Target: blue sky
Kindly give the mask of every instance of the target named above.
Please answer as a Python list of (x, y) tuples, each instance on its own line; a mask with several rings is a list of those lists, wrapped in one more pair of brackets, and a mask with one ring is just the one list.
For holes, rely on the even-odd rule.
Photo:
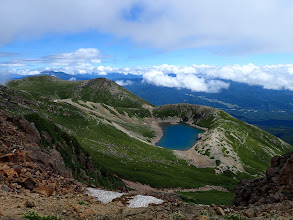
[[(157, 83), (161, 73), (166, 74), (171, 73), (178, 74), (177, 80), (182, 79), (173, 85), (177, 87), (188, 87), (180, 74), (188, 77), (192, 75), (196, 83), (191, 88), (198, 86), (205, 91), (210, 91), (208, 83), (217, 82), (224, 86), (218, 79), (227, 79), (252, 84), (256, 84), (273, 89), (293, 89), (293, 65), (293, 32), (291, 28), (293, 24), (293, 2), (288, 0), (241, 0), (237, 1), (227, 0), (218, 1), (208, 0), (127, 0), (123, 1), (113, 0), (60, 0), (45, 1), (33, 0), (20, 1), (12, 0), (2, 0), (0, 4), (0, 75), (15, 74), (28, 75), (38, 73), (44, 70), (58, 70), (68, 72), (69, 74), (84, 73), (103, 75), (113, 72), (141, 75), (145, 78), (153, 74), (150, 83)], [(189, 71), (179, 71), (189, 66)], [(163, 78), (170, 82), (175, 79)], [(272, 84), (277, 82), (278, 87)], [(205, 80), (199, 85), (201, 79)], [(174, 84), (163, 82), (167, 85)]]
[[(128, 38), (120, 38), (110, 34), (103, 34), (96, 30), (90, 30), (77, 33), (64, 33), (66, 34), (55, 33), (45, 34), (40, 37), (36, 37), (14, 40), (9, 43), (0, 45), (0, 52), (15, 53), (8, 56), (0, 57), (1, 62), (8, 62), (12, 60), (38, 58), (45, 56), (56, 54), (73, 52), (80, 48), (96, 48), (102, 52), (104, 56), (103, 61), (103, 65), (109, 65), (115, 67), (143, 66), (149, 66), (166, 64), (181, 65), (204, 64), (221, 66), (221, 65), (244, 64), (253, 63), (256, 65), (279, 64), (288, 64), (293, 63), (293, 53), (269, 53), (233, 54), (221, 52), (219, 48), (198, 48), (188, 47), (169, 51), (154, 47), (145, 47), (136, 44)], [(34, 65), (29, 68), (39, 67)]]

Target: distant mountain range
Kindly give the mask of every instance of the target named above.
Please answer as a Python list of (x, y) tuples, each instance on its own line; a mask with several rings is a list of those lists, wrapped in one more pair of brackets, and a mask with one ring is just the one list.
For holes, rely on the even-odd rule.
[[(56, 71), (42, 71), (40, 74), (36, 75), (30, 75), (32, 76), (45, 75), (54, 76), (60, 79), (65, 80), (75, 81), (82, 80), (87, 80), (94, 79), (100, 77), (104, 77), (111, 80), (119, 80), (123, 78), (125, 80), (141, 79), (141, 77), (140, 76), (132, 75), (126, 75), (118, 73), (113, 73), (106, 75), (86, 74), (73, 74), (75, 75), (68, 74), (64, 72)], [(25, 75), (12, 75), (11, 78), (13, 80), (18, 79), (22, 79), (28, 77)]]

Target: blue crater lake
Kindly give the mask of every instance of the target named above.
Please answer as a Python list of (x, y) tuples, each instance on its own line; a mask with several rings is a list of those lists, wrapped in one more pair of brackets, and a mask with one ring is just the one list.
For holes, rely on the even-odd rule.
[(169, 124), (165, 124), (162, 126), (163, 130), (163, 136), (155, 145), (160, 146), (168, 149), (179, 150), (187, 150), (191, 148), (196, 142), (198, 138), (198, 134), (203, 132), (203, 131), (194, 127), (188, 125), (184, 123), (178, 123), (180, 124), (173, 125)]

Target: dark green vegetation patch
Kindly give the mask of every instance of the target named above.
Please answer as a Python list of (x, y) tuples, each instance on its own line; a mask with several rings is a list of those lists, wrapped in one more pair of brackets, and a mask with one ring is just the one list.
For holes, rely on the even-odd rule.
[(180, 198), (184, 201), (188, 203), (199, 204), (211, 205), (212, 203), (217, 205), (221, 205), (232, 206), (232, 202), (234, 198), (235, 194), (230, 192), (224, 192), (213, 190), (209, 191), (205, 191), (189, 192), (179, 192), (180, 196)]
[(53, 215), (49, 216), (41, 216), (35, 212), (31, 211), (27, 212), (23, 217), (24, 219), (35, 220), (61, 220), (61, 219)]

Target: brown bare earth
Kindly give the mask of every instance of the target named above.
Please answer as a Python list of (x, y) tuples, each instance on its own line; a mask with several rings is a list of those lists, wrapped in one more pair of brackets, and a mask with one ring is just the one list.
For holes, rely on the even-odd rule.
[[(113, 202), (107, 204), (103, 204), (89, 196), (82, 194), (70, 194), (59, 196), (55, 196), (45, 197), (35, 193), (20, 194), (9, 192), (11, 193), (0, 191), (0, 211), (2, 215), (0, 219), (20, 219), (22, 216), (30, 211), (37, 213), (41, 216), (53, 215), (63, 219), (173, 219), (173, 216), (184, 216), (184, 219), (198, 219), (201, 213), (209, 213), (216, 217), (217, 215), (213, 207), (205, 206), (190, 206), (179, 201), (167, 202), (161, 205), (151, 205), (146, 208), (131, 208), (127, 207), (127, 201), (123, 200), (123, 198), (114, 200)], [(29, 203), (33, 207), (27, 207)]]
[[(33, 193), (29, 192), (25, 193), (7, 192), (0, 190), (0, 220), (7, 220), (20, 219), (31, 210), (41, 216), (46, 216), (53, 215), (61, 219), (88, 219), (92, 220), (97, 219), (112, 219), (116, 220), (129, 219), (139, 219), (143, 220), (160, 219), (218, 219), (224, 219), (221, 213), (229, 216), (225, 219), (240, 219), (240, 215), (244, 220), (245, 218), (252, 219), (292, 219), (293, 211), (293, 201), (284, 201), (283, 203), (259, 205), (260, 206), (239, 207), (235, 207), (196, 205), (189, 205), (173, 198), (171, 194), (167, 195), (160, 195), (165, 202), (160, 205), (150, 205), (146, 208), (129, 208), (127, 202), (123, 197), (116, 199), (108, 204), (104, 204), (87, 195), (78, 193), (69, 193), (65, 195), (58, 195), (46, 197), (37, 193)], [(149, 193), (158, 197), (159, 193)]]

